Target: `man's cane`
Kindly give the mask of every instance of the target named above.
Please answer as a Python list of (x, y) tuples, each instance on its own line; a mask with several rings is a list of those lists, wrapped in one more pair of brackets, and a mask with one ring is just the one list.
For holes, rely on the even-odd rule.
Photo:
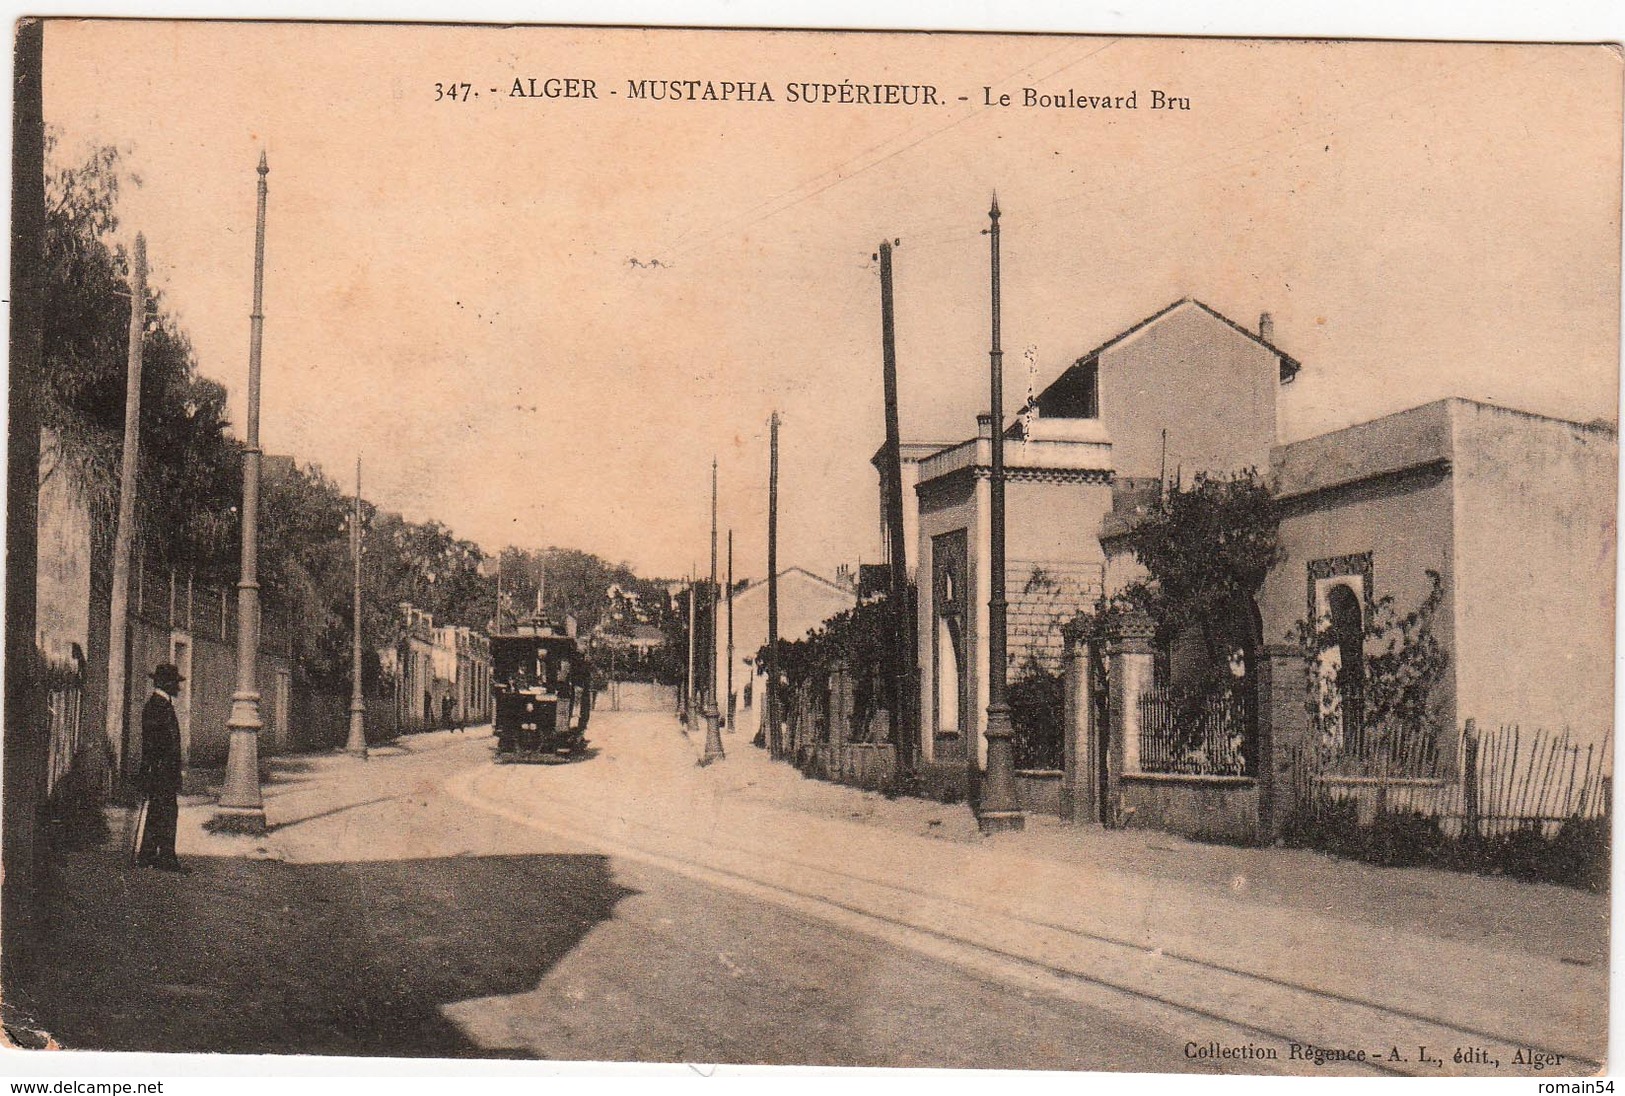
[(134, 866), (138, 863), (139, 851), (144, 828), (147, 818), (149, 797), (144, 793), (134, 811), (134, 820), (127, 849), (129, 865)]

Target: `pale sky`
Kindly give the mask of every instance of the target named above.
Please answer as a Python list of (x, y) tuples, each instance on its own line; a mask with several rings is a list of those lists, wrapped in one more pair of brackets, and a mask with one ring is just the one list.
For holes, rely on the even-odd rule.
[[(1002, 209), (1007, 410), (1026, 394), (1030, 348), (1040, 388), (1081, 353), (1181, 296), (1194, 295), (1248, 327), (1271, 311), (1278, 344), (1305, 366), (1282, 400), (1285, 441), (1454, 394), (1574, 419), (1614, 416), (1618, 405), (1621, 61), (1609, 47), (1345, 44), (1077, 37), (150, 23), (51, 23), (45, 35), (45, 114), (74, 158), (91, 142), (119, 144), (143, 186), (126, 191), (123, 231), (146, 233), (156, 282), (194, 340), (202, 372), (227, 384), (240, 422), (246, 387), (256, 161), (263, 146), (270, 159), (262, 434), (266, 449), (319, 463), (343, 481), (361, 452), (368, 498), (417, 520), (435, 516), (485, 546), (577, 546), (664, 576), (707, 565), (710, 456), (720, 457), (723, 528), (736, 528), (736, 573), (759, 576), (765, 560), (767, 416), (782, 410), (781, 562), (820, 571), (879, 556), (873, 453), (882, 439), (878, 280), (870, 256), (881, 238), (894, 238), (904, 438), (968, 437), (986, 400), (988, 319), (986, 208), (995, 187)], [(942, 105), (916, 107), (789, 103), (786, 82), (934, 84)], [(776, 102), (629, 102), (629, 79), (765, 81)], [(1137, 96), (1137, 111), (1022, 108), (1023, 90)], [(510, 99), (515, 77), (594, 79), (598, 100)], [(435, 82), (469, 82), (479, 99), (434, 102)], [(1149, 110), (1153, 89), (1190, 99), (1190, 111)], [(985, 106), (984, 86), (1016, 106)]]

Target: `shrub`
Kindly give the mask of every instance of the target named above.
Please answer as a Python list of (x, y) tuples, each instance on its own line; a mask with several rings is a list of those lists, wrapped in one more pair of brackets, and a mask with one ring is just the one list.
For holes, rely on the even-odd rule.
[(1064, 763), (1064, 714), (1065, 688), (1063, 675), (1046, 670), (1035, 658), (1029, 658), (1020, 675), (1007, 688), (1014, 734), (1013, 745), (1017, 767), (1025, 769), (1060, 769)]
[(1545, 861), (1547, 881), (1567, 884), (1604, 894), (1609, 888), (1611, 862), (1610, 851), (1611, 839), (1609, 818), (1571, 819), (1564, 822), (1550, 843)]
[(1314, 848), (1338, 856), (1386, 866), (1426, 866), (1570, 886), (1595, 892), (1607, 891), (1610, 869), (1610, 823), (1608, 818), (1569, 819), (1549, 838), (1540, 823), (1532, 821), (1509, 832), (1476, 837), (1446, 835), (1436, 818), (1414, 810), (1378, 811), (1370, 823), (1361, 824), (1355, 799), (1302, 803), (1283, 821), (1283, 841), (1292, 846)]

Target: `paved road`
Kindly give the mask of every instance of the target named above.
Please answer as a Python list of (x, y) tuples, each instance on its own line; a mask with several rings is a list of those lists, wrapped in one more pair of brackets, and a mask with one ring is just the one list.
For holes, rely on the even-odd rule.
[[(382, 1025), (382, 1042), (449, 1053), (573, 1059), (907, 1066), (1165, 1070), (1181, 1056), (1177, 1036), (922, 952), (904, 935), (891, 943), (728, 877), (672, 850), (654, 856), (598, 832), (611, 815), (693, 809), (691, 760), (669, 716), (603, 712), (595, 716), (594, 758), (566, 766), (495, 766), (490, 759), (491, 738), (481, 731), (445, 736), (422, 752), (351, 766), (322, 761), (319, 776), (275, 794), (271, 817), (287, 819), (271, 840), (305, 871), (328, 865), (366, 896), (367, 950), (377, 956), (418, 954), (411, 967), (461, 967), (432, 989), (438, 1015), (420, 1017), (432, 1037), (418, 1041)], [(385, 984), (383, 1001), (407, 997), (422, 976), (404, 968), (399, 987)], [(487, 779), (504, 794), (482, 803)]]
[[(1605, 998), (1605, 972), (1403, 930), (1375, 932), (1329, 918), (1024, 855), (1022, 843), (941, 840), (846, 816), (854, 792), (810, 783), (731, 736), (725, 765), (696, 767), (696, 747), (664, 712), (595, 712), (592, 758), (565, 766), (495, 766), (486, 731), (419, 736), (364, 763), (338, 756), (280, 761), (266, 792), (272, 831), (257, 852), (195, 828), (204, 812), (187, 811), (181, 846), (198, 870), (188, 878), (113, 871), (88, 853), (69, 858), (58, 920), (25, 998), (41, 1026), (69, 1047), (861, 1065), (1255, 1072), (1472, 1072), (1449, 1052), (1481, 1046), (1509, 1072), (1516, 1045), (1567, 1056), (1558, 1076), (1584, 1071), (1602, 1055), (1590, 1014)], [(1292, 1043), (1364, 1051), (1375, 1063), (1293, 1061)], [(932, 813), (922, 805), (880, 802), (875, 810)], [(1418, 1056), (1420, 1045), (1445, 1052), (1439, 1065)]]

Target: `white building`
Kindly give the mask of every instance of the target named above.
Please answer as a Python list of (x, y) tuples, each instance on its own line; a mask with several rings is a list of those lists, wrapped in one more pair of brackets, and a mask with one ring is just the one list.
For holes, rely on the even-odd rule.
[[(725, 589), (718, 605), (714, 661), (720, 710), (725, 714), (734, 713), (734, 721), (754, 733), (760, 722), (765, 671), (756, 665), (756, 656), (768, 639), (768, 582), (764, 579), (745, 584), (733, 593), (733, 692), (730, 698), (727, 660), (729, 600)], [(799, 640), (837, 614), (856, 606), (856, 591), (793, 566), (778, 573), (778, 633), (781, 640)]]

